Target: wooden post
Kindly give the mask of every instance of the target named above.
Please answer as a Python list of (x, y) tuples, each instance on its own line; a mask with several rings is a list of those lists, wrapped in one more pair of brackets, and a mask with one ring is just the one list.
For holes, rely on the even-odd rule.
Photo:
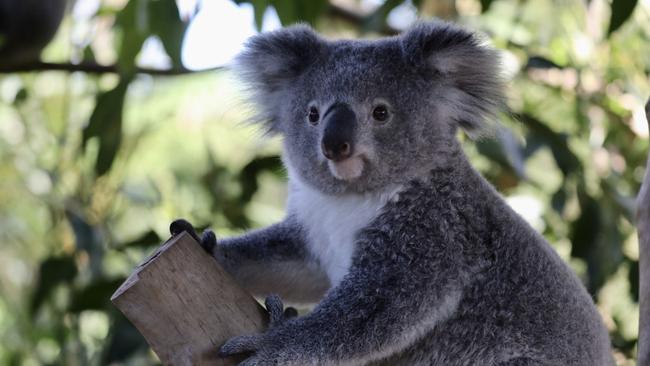
[[(638, 346), (638, 365), (643, 366), (650, 366), (650, 153), (649, 155), (645, 175), (640, 191), (637, 198), (637, 225), (639, 240), (639, 294), (640, 316)], [(650, 99), (645, 107), (646, 117), (650, 128)]]
[(111, 301), (135, 326), (144, 337), (164, 365), (200, 365), (221, 366), (238, 364), (236, 359), (222, 359), (217, 357), (218, 347), (233, 336), (258, 333), (267, 327), (267, 314), (257, 301), (235, 283), (233, 279), (201, 247), (189, 234), (181, 233), (166, 242), (139, 266), (111, 297)]

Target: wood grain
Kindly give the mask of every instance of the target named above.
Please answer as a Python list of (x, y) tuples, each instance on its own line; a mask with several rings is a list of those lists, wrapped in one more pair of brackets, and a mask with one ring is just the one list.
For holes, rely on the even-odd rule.
[(190, 235), (183, 233), (170, 239), (134, 270), (132, 274), (112, 296), (111, 301), (131, 321), (144, 337), (164, 365), (236, 365), (238, 360), (218, 358), (216, 354), (219, 346), (233, 336), (258, 333), (267, 327), (267, 313), (253, 297), (237, 285), (227, 272), (209, 255), (200, 246)]

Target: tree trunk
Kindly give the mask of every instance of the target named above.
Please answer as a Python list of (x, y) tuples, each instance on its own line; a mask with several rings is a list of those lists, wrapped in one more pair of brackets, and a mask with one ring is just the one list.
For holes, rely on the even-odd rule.
[[(650, 153), (649, 155), (645, 175), (637, 200), (637, 226), (639, 238), (639, 293), (640, 315), (638, 347), (638, 365), (642, 366), (646, 366), (650, 365)], [(650, 128), (650, 99), (645, 107), (646, 117)]]
[(132, 274), (112, 296), (111, 300), (139, 330), (164, 365), (206, 365), (215, 366), (236, 365), (238, 360), (217, 358), (218, 347), (231, 337), (262, 332), (267, 326), (267, 312), (224, 271), (201, 247), (190, 235), (183, 233), (170, 239), (134, 270)]

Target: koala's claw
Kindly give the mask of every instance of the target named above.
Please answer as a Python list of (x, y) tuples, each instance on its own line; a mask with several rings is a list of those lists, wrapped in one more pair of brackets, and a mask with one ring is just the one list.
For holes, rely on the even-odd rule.
[(285, 310), (283, 303), (281, 299), (278, 295), (271, 295), (266, 298), (265, 303), (266, 308), (269, 313), (270, 319), (270, 327), (272, 328), (283, 323), (287, 320), (296, 317), (298, 314), (296, 309), (292, 307), (287, 307)]
[(237, 366), (255, 366), (270, 365), (274, 365), (277, 363), (273, 363), (267, 362), (265, 363), (257, 358), (250, 358), (238, 364), (240, 365)]
[(240, 336), (229, 339), (225, 344), (220, 347), (218, 354), (221, 357), (226, 357), (244, 353), (250, 353), (255, 351), (260, 348), (262, 341), (262, 337), (258, 335), (243, 335), (245, 336)]
[(214, 250), (217, 245), (217, 239), (215, 234), (212, 230), (208, 229), (202, 232), (201, 239), (199, 242), (205, 251), (209, 253), (209, 254), (213, 254)]
[(170, 225), (170, 232), (173, 237), (183, 232), (186, 232), (194, 238), (203, 248), (208, 254), (213, 254), (215, 248), (217, 244), (216, 236), (212, 230), (205, 230), (202, 234), (200, 238), (191, 223), (184, 219), (178, 219), (173, 221)]
[[(230, 339), (219, 349), (218, 354), (221, 357), (226, 357), (238, 354), (253, 353), (257, 353), (265, 346), (268, 341), (268, 333), (263, 334), (238, 336)], [(265, 306), (269, 314), (269, 329), (279, 326), (288, 320), (297, 316), (298, 314), (296, 309), (292, 307), (288, 307), (285, 309), (282, 301), (278, 295), (269, 295), (265, 301)], [(254, 355), (238, 365), (257, 365), (256, 357)]]
[(191, 223), (184, 219), (178, 219), (173, 221), (170, 225), (170, 233), (173, 237), (183, 232), (186, 232), (192, 236), (197, 242), (201, 242), (194, 228)]

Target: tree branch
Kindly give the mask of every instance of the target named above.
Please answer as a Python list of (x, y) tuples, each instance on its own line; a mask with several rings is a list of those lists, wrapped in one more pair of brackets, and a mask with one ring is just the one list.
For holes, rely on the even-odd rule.
[(217, 358), (217, 348), (231, 337), (262, 332), (268, 325), (267, 313), (254, 298), (241, 288), (229, 274), (188, 234), (185, 232), (171, 238), (140, 264), (111, 297), (111, 301), (135, 326), (144, 337), (164, 365), (229, 366), (239, 365), (242, 360)]
[[(95, 62), (84, 62), (76, 64), (70, 63), (57, 63), (38, 61), (30, 61), (27, 62), (3, 64), (0, 61), (0, 74), (48, 71), (81, 72), (92, 74), (104, 74), (108, 73), (119, 74), (121, 71), (118, 65), (102, 65)], [(363, 29), (370, 14), (363, 14), (352, 9), (331, 3), (329, 5), (328, 15), (334, 18), (338, 18)], [(156, 76), (171, 76), (218, 70), (224, 69), (224, 67), (215, 67), (207, 69), (194, 71), (183, 68), (168, 69), (136, 68), (134, 73), (141, 74), (146, 74)], [(395, 35), (400, 33), (400, 31), (385, 24), (379, 32), (385, 35)]]
[[(37, 61), (27, 63), (0, 65), (0, 73), (16, 73), (25, 72), (48, 71), (82, 72), (96, 74), (112, 73), (119, 74), (121, 70), (117, 65), (102, 65), (92, 62), (83, 62), (78, 64), (66, 63), (56, 63)], [(220, 70), (224, 67), (217, 67), (208, 69), (195, 71), (183, 68), (177, 69), (164, 69), (142, 68), (136, 68), (134, 73), (161, 76), (170, 76), (188, 74), (210, 71)]]

